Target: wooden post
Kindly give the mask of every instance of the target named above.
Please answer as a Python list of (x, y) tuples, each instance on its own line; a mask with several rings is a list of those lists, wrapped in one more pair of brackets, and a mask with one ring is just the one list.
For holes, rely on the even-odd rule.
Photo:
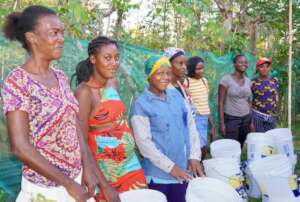
[(288, 126), (291, 130), (292, 118), (291, 114), (292, 100), (292, 44), (293, 38), (292, 21), (292, 0), (289, 0), (289, 49), (288, 66)]

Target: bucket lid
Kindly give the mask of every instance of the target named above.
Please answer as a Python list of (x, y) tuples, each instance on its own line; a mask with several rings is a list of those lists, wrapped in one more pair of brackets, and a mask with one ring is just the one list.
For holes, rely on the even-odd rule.
[(221, 169), (232, 168), (236, 169), (240, 169), (240, 163), (237, 159), (233, 158), (223, 157), (219, 157), (221, 158), (216, 158), (208, 159), (203, 161), (204, 167), (205, 165)]
[(287, 128), (274, 128), (276, 129), (272, 129), (266, 132), (266, 134), (273, 136), (276, 139), (281, 139), (279, 140), (286, 139), (292, 139), (292, 133), (291, 129)]
[(212, 159), (204, 160), (203, 163), (206, 175), (209, 177), (217, 178), (220, 179), (220, 177), (224, 178), (228, 178), (228, 179), (233, 176), (241, 176), (242, 174), (241, 170), (240, 169), (240, 162), (233, 158), (216, 158)]
[(241, 147), (239, 142), (235, 140), (229, 139), (219, 139), (221, 140), (216, 140), (211, 143), (210, 146), (211, 153), (226, 152), (228, 151), (237, 154), (241, 154)]
[(236, 191), (228, 184), (216, 179), (207, 177), (203, 177), (199, 178), (196, 178), (190, 181), (187, 189), (186, 196), (186, 201), (189, 202), (222, 202), (226, 201), (231, 202), (242, 202), (242, 199)]
[(147, 189), (141, 189), (137, 190), (133, 190), (124, 192), (120, 194), (120, 196), (121, 202), (167, 202), (167, 200), (164, 194), (161, 192), (155, 190)]
[(252, 133), (248, 133), (246, 140), (246, 143), (253, 142), (257, 142), (264, 141), (269, 142), (273, 144), (274, 144), (274, 138), (268, 134), (267, 133), (257, 132), (250, 132)]

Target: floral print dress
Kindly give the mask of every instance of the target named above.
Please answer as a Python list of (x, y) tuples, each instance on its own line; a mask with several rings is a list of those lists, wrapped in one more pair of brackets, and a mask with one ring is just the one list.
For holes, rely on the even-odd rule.
[[(28, 114), (29, 126), (28, 137), (35, 150), (54, 166), (67, 176), (80, 182), (82, 168), (79, 141), (76, 129), (77, 114), (79, 110), (78, 103), (70, 88), (68, 79), (62, 71), (54, 68), (52, 70), (58, 82), (56, 87), (50, 88), (35, 80), (29, 72), (18, 66), (8, 75), (4, 82), (1, 90), (1, 94), (3, 99), (3, 110), (4, 114), (13, 111), (23, 111)], [(32, 169), (29, 165), (24, 164), (22, 167), (22, 179), (21, 190), (16, 202), (43, 201), (69, 202), (73, 201), (64, 188)]]
[[(128, 125), (125, 114), (126, 109), (117, 92), (114, 88), (109, 87), (101, 90), (101, 100), (97, 107), (96, 111), (89, 120), (89, 134), (88, 139), (89, 145), (100, 168), (109, 182), (118, 192), (122, 192), (134, 189), (146, 188), (146, 180), (135, 151), (135, 142), (131, 130)], [(96, 197), (98, 201), (105, 201), (103, 195), (102, 191)]]

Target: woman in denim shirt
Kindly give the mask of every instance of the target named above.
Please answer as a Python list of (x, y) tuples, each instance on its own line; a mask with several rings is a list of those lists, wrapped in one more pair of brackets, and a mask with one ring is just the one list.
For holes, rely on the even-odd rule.
[(159, 56), (152, 56), (145, 63), (147, 77), (149, 85), (137, 99), (134, 104), (131, 113), (131, 122), (138, 147), (143, 157), (142, 165), (145, 171), (148, 185), (150, 189), (154, 189), (164, 193), (170, 202), (185, 202), (186, 182), (192, 178), (191, 174), (199, 176), (203, 176), (200, 164), (200, 145), (197, 130), (190, 110), (184, 100), (176, 89), (171, 89), (167, 88), (170, 81), (170, 65), (168, 58)]

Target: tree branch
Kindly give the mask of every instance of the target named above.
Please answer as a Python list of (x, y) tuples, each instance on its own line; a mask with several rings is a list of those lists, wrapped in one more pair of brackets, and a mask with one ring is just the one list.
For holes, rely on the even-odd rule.
[(110, 10), (102, 13), (103, 17), (107, 17), (111, 15), (112, 13), (116, 11), (116, 7), (114, 6), (112, 6)]

